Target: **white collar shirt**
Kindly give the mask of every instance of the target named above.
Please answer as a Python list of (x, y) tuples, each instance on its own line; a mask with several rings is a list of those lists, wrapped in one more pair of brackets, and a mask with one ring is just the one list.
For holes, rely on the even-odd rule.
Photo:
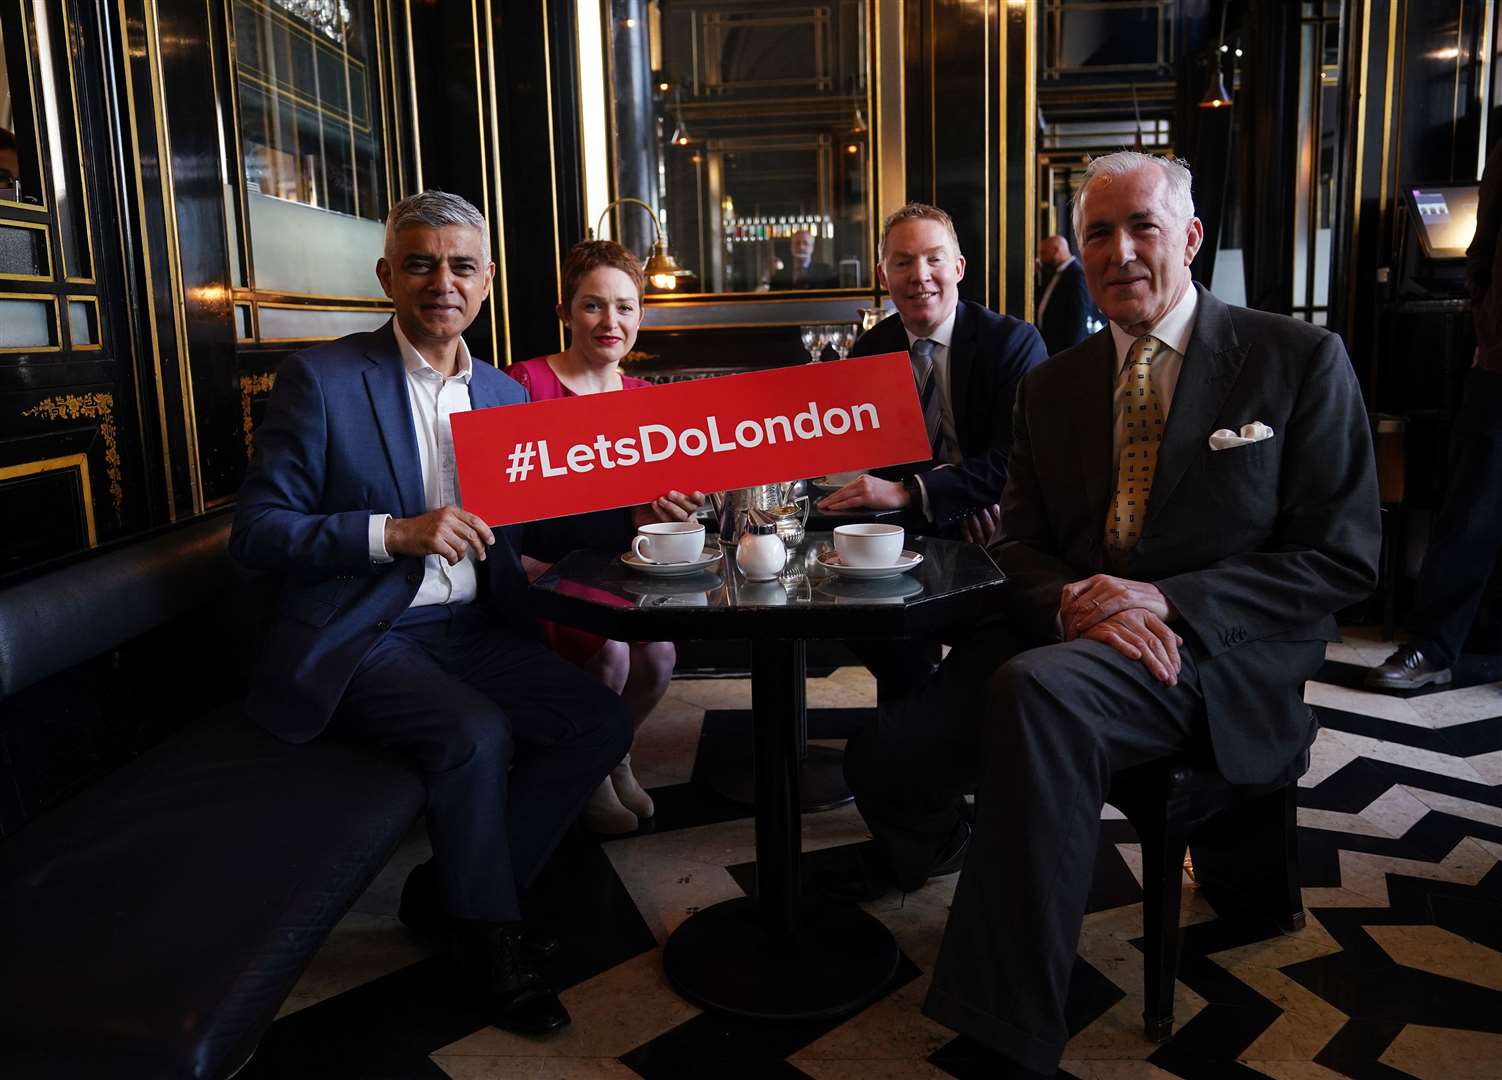
[[(1149, 371), (1149, 378), (1162, 410), (1165, 421), (1168, 417), (1185, 356), (1196, 322), (1198, 292), (1192, 281), (1181, 299), (1147, 332), (1166, 346), (1155, 353)], [(1125, 438), (1125, 423), (1123, 405), (1127, 384), (1127, 357), (1130, 349), (1137, 339), (1113, 322), (1108, 324), (1115, 348), (1116, 372), (1113, 396), (1114, 431), (1113, 436), (1113, 461), (1118, 460)]]
[[(431, 511), (447, 505), (459, 505), (451, 419), (454, 414), (471, 410), (470, 383), (473, 373), (473, 360), (462, 337), (458, 341), (456, 374), (444, 377), (427, 362), (406, 337), (395, 318), (391, 323), (405, 370), (422, 479), (425, 510)], [(425, 555), (423, 579), (411, 606), (470, 603), (477, 594), (478, 583), (473, 553), (451, 567), (441, 555)], [(392, 562), (384, 541), (385, 524), (390, 515), (376, 514), (371, 518), (370, 537), (371, 559), (376, 562)]]

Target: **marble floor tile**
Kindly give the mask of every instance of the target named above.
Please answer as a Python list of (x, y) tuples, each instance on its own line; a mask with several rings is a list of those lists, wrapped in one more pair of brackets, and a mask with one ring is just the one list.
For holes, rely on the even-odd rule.
[(627, 890), (642, 917), (660, 945), (687, 918), (698, 911), (715, 903), (744, 895), (740, 887), (723, 867), (699, 862), (673, 859), (631, 848), (628, 841), (606, 845), (605, 850), (617, 875)]
[(1414, 711), (1424, 718), (1430, 727), (1441, 728), (1502, 716), (1502, 683), (1489, 683), (1455, 690), (1423, 695), (1412, 699), (1410, 703)]
[[(1327, 739), (1332, 740), (1350, 759), (1358, 756), (1479, 784), (1488, 783), (1474, 765), (1480, 758), (1466, 758), (1379, 739), (1344, 731), (1335, 731), (1327, 728), (1322, 731), (1315, 745)], [(1502, 777), (1502, 750), (1495, 755), (1497, 773)]]
[(1378, 1060), (1421, 1080), (1496, 1080), (1502, 1073), (1502, 1035), (1468, 1030), (1410, 1025), (1403, 1029)]
[(1287, 976), (1276, 967), (1251, 964), (1229, 965), (1228, 970), (1282, 1011), (1281, 1015), (1247, 1046), (1241, 1055), (1249, 1059), (1311, 1061), (1339, 1031), (1349, 1017)]
[(494, 1056), (457, 1056), (446, 1054), (434, 1054), (431, 1061), (453, 1080), (640, 1080), (639, 1074), (614, 1058), (564, 1058), (548, 1059)]
[(952, 1080), (951, 1074), (920, 1059), (893, 1060), (873, 1059), (833, 1060), (800, 1058), (795, 1056), (792, 1060), (799, 1070), (815, 1080)]
[[(1375, 925), (1366, 927), (1366, 932), (1396, 963), (1444, 977), (1463, 981), (1502, 992), (1502, 953), (1468, 940), (1441, 927), (1429, 925)], [(1502, 1067), (1502, 1056), (1497, 1060)]]
[(703, 708), (680, 698), (677, 694), (669, 692), (637, 730), (632, 745), (632, 767), (645, 785), (644, 775), (666, 778), (666, 783), (681, 783), (690, 779), (703, 721)]
[(1502, 750), (1475, 756), (1465, 759), (1467, 764), (1484, 783), (1493, 786), (1502, 786)]
[(278, 1017), (285, 1016), (425, 959), (429, 954), (394, 917), (351, 911), (335, 927), (327, 940), (311, 962), (278, 1012)]
[(1346, 1075), (1310, 1061), (1272, 1061), (1244, 1058), (1240, 1060), (1242, 1064), (1275, 1080), (1348, 1080)]
[(699, 1014), (700, 1010), (677, 995), (669, 986), (662, 971), (661, 950), (651, 950), (562, 992), (559, 997), (576, 1021), (566, 1029), (545, 1039), (527, 1038), (489, 1026), (436, 1052), (447, 1058), (472, 1057), (510, 1059), (546, 1058), (567, 1060), (617, 1058)]
[(1411, 791), (1399, 785), (1394, 785), (1360, 811), (1360, 817), (1393, 837), (1402, 837), (1419, 821), (1430, 812), (1430, 808)]
[[(920, 1009), (930, 981), (925, 976), (910, 982), (797, 1052), (789, 1059), (803, 1071), (820, 1076), (811, 1066), (816, 1063), (861, 1061), (874, 1066), (882, 1062), (906, 1066), (921, 1062), (954, 1038), (954, 1032), (922, 1015)], [(906, 1075), (901, 1072), (891, 1072), (893, 1076)], [(870, 1075), (885, 1075), (879, 1071)]]
[(1406, 789), (1417, 799), (1432, 810), (1451, 815), (1502, 827), (1502, 808), (1458, 797), (1445, 793), (1432, 791), (1419, 787), (1410, 787)]
[(1311, 705), (1380, 718), (1420, 727), (1430, 727), (1427, 717), (1418, 711), (1413, 701), (1396, 696), (1349, 688), (1311, 680), (1305, 686), (1305, 701)]
[(1061, 1063), (1061, 1068), (1075, 1075), (1081, 1080), (1176, 1080), (1176, 1074), (1166, 1071), (1147, 1061), (1095, 1061), (1071, 1059), (1067, 1056)]
[(1356, 758), (1357, 753), (1341, 741), (1339, 732), (1329, 728), (1322, 728), (1317, 734), (1314, 742), (1310, 748), (1310, 766), (1303, 776), (1298, 779), (1297, 783), (1300, 788), (1316, 788)]
[(1365, 819), (1362, 815), (1300, 807), (1297, 811), (1297, 824), (1300, 828), (1317, 829), (1367, 836), (1392, 836), (1385, 828)]
[(1396, 873), (1404, 876), (1474, 885), (1498, 862), (1490, 853), (1467, 838), (1456, 845), (1444, 859), (1435, 863), (1350, 851), (1341, 851), (1339, 857), (1342, 888), (1368, 897), (1384, 906), (1389, 904), (1387, 874)]

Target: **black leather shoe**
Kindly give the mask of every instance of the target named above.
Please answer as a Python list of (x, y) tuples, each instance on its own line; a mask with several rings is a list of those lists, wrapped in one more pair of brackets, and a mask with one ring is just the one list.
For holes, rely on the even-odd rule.
[[(439, 908), (436, 882), (430, 861), (414, 866), (404, 884), (398, 910), (399, 920), (416, 935), (438, 946), (446, 946), (454, 929), (454, 921)], [(520, 932), (520, 948), (534, 961), (546, 960), (557, 952), (561, 943), (557, 936), (537, 928), (527, 928)]]
[(488, 1018), (494, 1026), (517, 1034), (537, 1036), (558, 1031), (572, 1022), (569, 1014), (555, 993), (543, 983), (522, 945), (524, 931), (517, 925), (491, 926), (476, 930), (471, 923), (456, 935), (456, 957), (480, 994)]
[(969, 821), (962, 819), (957, 823), (949, 841), (928, 869), (920, 876), (905, 879), (892, 867), (873, 841), (858, 845), (843, 852), (841, 857), (833, 858), (818, 879), (819, 890), (827, 897), (837, 901), (861, 903), (872, 901), (896, 891), (911, 892), (921, 888), (929, 879), (955, 873), (962, 867), (971, 839), (972, 827)]
[(1452, 670), (1448, 667), (1442, 667), (1427, 657), (1419, 647), (1411, 643), (1402, 646), (1381, 665), (1368, 671), (1365, 677), (1365, 686), (1372, 690), (1413, 690), (1429, 685), (1448, 685), (1452, 680)]

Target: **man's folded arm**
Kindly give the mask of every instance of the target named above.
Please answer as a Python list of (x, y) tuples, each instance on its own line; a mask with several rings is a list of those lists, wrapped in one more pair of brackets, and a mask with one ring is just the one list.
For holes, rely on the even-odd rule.
[(1332, 334), (1323, 339), (1311, 361), (1283, 436), (1278, 518), (1270, 537), (1258, 550), (1230, 556), (1204, 568), (1168, 577), (1155, 582), (1212, 656), (1240, 644), (1311, 625), (1370, 594), (1376, 583), (1380, 533), (1379, 504), (1369, 428), (1355, 376), (1339, 337)]
[(322, 389), (305, 358), (294, 354), (281, 363), (264, 423), (255, 431), (256, 455), (241, 489), (230, 542), (231, 555), (251, 569), (288, 572), (301, 577), (317, 577), (337, 573), (372, 573), (369, 508), (329, 514), (317, 512), (323, 498), (328, 432)]

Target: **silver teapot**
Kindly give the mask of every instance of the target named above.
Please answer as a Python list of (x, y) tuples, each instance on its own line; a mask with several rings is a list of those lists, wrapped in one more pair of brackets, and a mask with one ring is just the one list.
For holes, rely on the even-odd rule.
[(748, 524), (750, 511), (756, 509), (775, 521), (777, 534), (790, 549), (802, 541), (810, 507), (808, 495), (793, 496), (797, 481), (759, 485), (710, 494), (710, 500), (717, 519), (721, 543), (736, 544)]

